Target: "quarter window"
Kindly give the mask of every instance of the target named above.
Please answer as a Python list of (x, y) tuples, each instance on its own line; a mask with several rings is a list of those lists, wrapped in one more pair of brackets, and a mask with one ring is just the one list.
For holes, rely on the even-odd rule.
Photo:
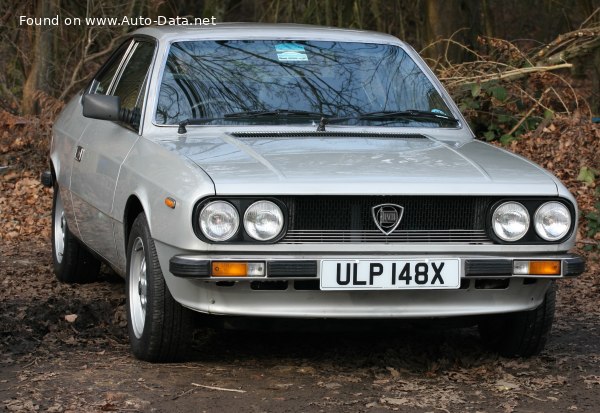
[(116, 51), (110, 59), (106, 66), (103, 67), (95, 78), (90, 88), (89, 93), (94, 94), (100, 94), (107, 95), (113, 79), (119, 68), (125, 54), (129, 47), (131, 42), (126, 42), (120, 47)]
[(154, 45), (146, 42), (139, 42), (135, 45), (135, 49), (128, 59), (128, 61), (118, 80), (115, 88), (112, 94), (121, 98), (121, 108), (131, 110), (141, 110), (141, 98), (140, 94), (148, 72), (154, 53)]

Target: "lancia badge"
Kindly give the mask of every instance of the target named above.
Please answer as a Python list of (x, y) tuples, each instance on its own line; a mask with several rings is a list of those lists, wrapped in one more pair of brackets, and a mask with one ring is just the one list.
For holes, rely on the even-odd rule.
[(386, 235), (390, 234), (397, 228), (401, 221), (403, 214), (404, 207), (394, 204), (381, 204), (376, 206), (372, 207), (372, 215), (377, 228)]

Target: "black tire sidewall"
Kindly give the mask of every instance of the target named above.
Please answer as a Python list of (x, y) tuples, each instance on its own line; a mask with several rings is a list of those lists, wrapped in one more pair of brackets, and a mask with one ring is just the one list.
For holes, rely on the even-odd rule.
[[(52, 218), (51, 238), (53, 266), (54, 272), (59, 281), (67, 283), (89, 283), (97, 280), (101, 264), (99, 259), (92, 255), (70, 231), (67, 223), (65, 222), (64, 234), (63, 255), (61, 262), (58, 262), (56, 248), (56, 235), (55, 231), (56, 221), (56, 205), (60, 192), (59, 186), (55, 185), (53, 191)], [(63, 201), (63, 211), (64, 209), (64, 199)]]
[[(160, 292), (165, 287), (160, 268), (155, 268), (153, 260), (154, 244), (151, 238), (145, 214), (141, 213), (135, 220), (128, 238), (127, 253), (126, 296), (126, 307), (129, 337), (133, 353), (140, 359), (152, 359), (157, 349), (157, 343), (153, 342), (157, 334), (156, 330), (158, 326), (162, 325), (161, 309), (157, 308), (162, 298)], [(130, 280), (132, 249), (135, 241), (138, 237), (142, 240), (146, 264), (147, 299), (145, 313), (144, 325), (141, 337), (136, 336), (133, 328), (131, 312)]]
[[(156, 249), (145, 214), (141, 212), (135, 220), (129, 235), (127, 245), (126, 303), (128, 330), (132, 352), (139, 359), (152, 362), (169, 362), (186, 360), (194, 325), (194, 313), (180, 305), (171, 295), (163, 276)], [(130, 298), (130, 294), (132, 249), (138, 236), (143, 243), (146, 262), (146, 276), (147, 290), (144, 326), (140, 337), (136, 337), (133, 327), (130, 300), (140, 298), (133, 294)]]
[(51, 226), (51, 238), (52, 250), (53, 266), (55, 274), (61, 273), (62, 268), (65, 261), (64, 252), (63, 253), (63, 259), (60, 264), (57, 259), (56, 244), (56, 236), (55, 232), (56, 220), (56, 204), (59, 190), (56, 185), (53, 189), (52, 215)]
[(529, 357), (539, 354), (543, 349), (550, 334), (554, 318), (556, 291), (556, 284), (552, 282), (545, 293), (543, 302), (535, 309), (528, 311), (496, 315), (485, 317), (484, 321), (478, 325), (482, 341), (493, 350), (506, 357)]
[(65, 282), (69, 281), (68, 275), (71, 271), (71, 267), (74, 265), (73, 260), (72, 248), (70, 248), (70, 244), (72, 244), (71, 235), (67, 225), (65, 232), (63, 248), (63, 256), (61, 262), (58, 261), (56, 247), (56, 235), (55, 231), (56, 225), (56, 204), (58, 197), (60, 197), (59, 187), (55, 186), (53, 190), (52, 219), (51, 237), (53, 264), (54, 272), (59, 280)]

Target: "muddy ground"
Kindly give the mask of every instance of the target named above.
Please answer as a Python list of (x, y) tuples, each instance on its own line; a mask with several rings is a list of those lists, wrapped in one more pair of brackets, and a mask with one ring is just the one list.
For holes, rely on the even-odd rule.
[[(67, 285), (58, 283), (51, 274), (50, 243), (42, 241), (3, 244), (0, 262), (0, 406), (9, 411), (80, 412), (84, 411), (215, 412), (227, 411), (254, 412), (379, 412), (386, 411), (419, 412), (597, 412), (600, 405), (600, 312), (598, 308), (599, 274), (588, 272), (579, 279), (560, 282), (557, 318), (548, 346), (541, 356), (528, 359), (506, 359), (484, 351), (474, 329), (413, 329), (388, 324), (383, 332), (333, 332), (326, 330), (307, 332), (251, 332), (198, 329), (190, 361), (180, 364), (151, 364), (134, 359), (128, 350), (124, 305), (124, 283), (106, 270), (101, 282), (85, 285)], [(588, 256), (594, 272), (599, 267), (597, 254)]]

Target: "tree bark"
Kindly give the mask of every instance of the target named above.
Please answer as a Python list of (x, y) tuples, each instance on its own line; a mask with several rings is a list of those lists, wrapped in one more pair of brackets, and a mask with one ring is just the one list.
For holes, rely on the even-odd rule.
[[(427, 0), (425, 6), (426, 10), (427, 22), (425, 45), (430, 44), (436, 40), (452, 38), (458, 42), (471, 47), (475, 44), (478, 35), (482, 33), (483, 29), (480, 21), (481, 15), (487, 12), (480, 8), (486, 6), (474, 1), (460, 0)], [(426, 57), (435, 59), (441, 56), (453, 62), (459, 62), (463, 60), (464, 49), (456, 48), (448, 48), (446, 44), (440, 43), (434, 48), (428, 48), (426, 51)]]
[[(52, 26), (48, 25), (39, 25), (35, 27), (35, 34), (32, 63), (23, 88), (23, 95), (21, 105), (21, 109), (24, 114), (39, 114), (40, 110), (39, 98), (37, 96), (38, 91), (49, 92), (52, 76), (53, 36), (54, 31)], [(51, 18), (56, 15), (58, 8), (56, 2), (60, 0), (38, 0), (36, 7), (36, 17), (46, 18)]]
[(592, 95), (590, 101), (591, 110), (594, 115), (600, 115), (600, 47), (595, 50), (594, 55), (592, 61)]

